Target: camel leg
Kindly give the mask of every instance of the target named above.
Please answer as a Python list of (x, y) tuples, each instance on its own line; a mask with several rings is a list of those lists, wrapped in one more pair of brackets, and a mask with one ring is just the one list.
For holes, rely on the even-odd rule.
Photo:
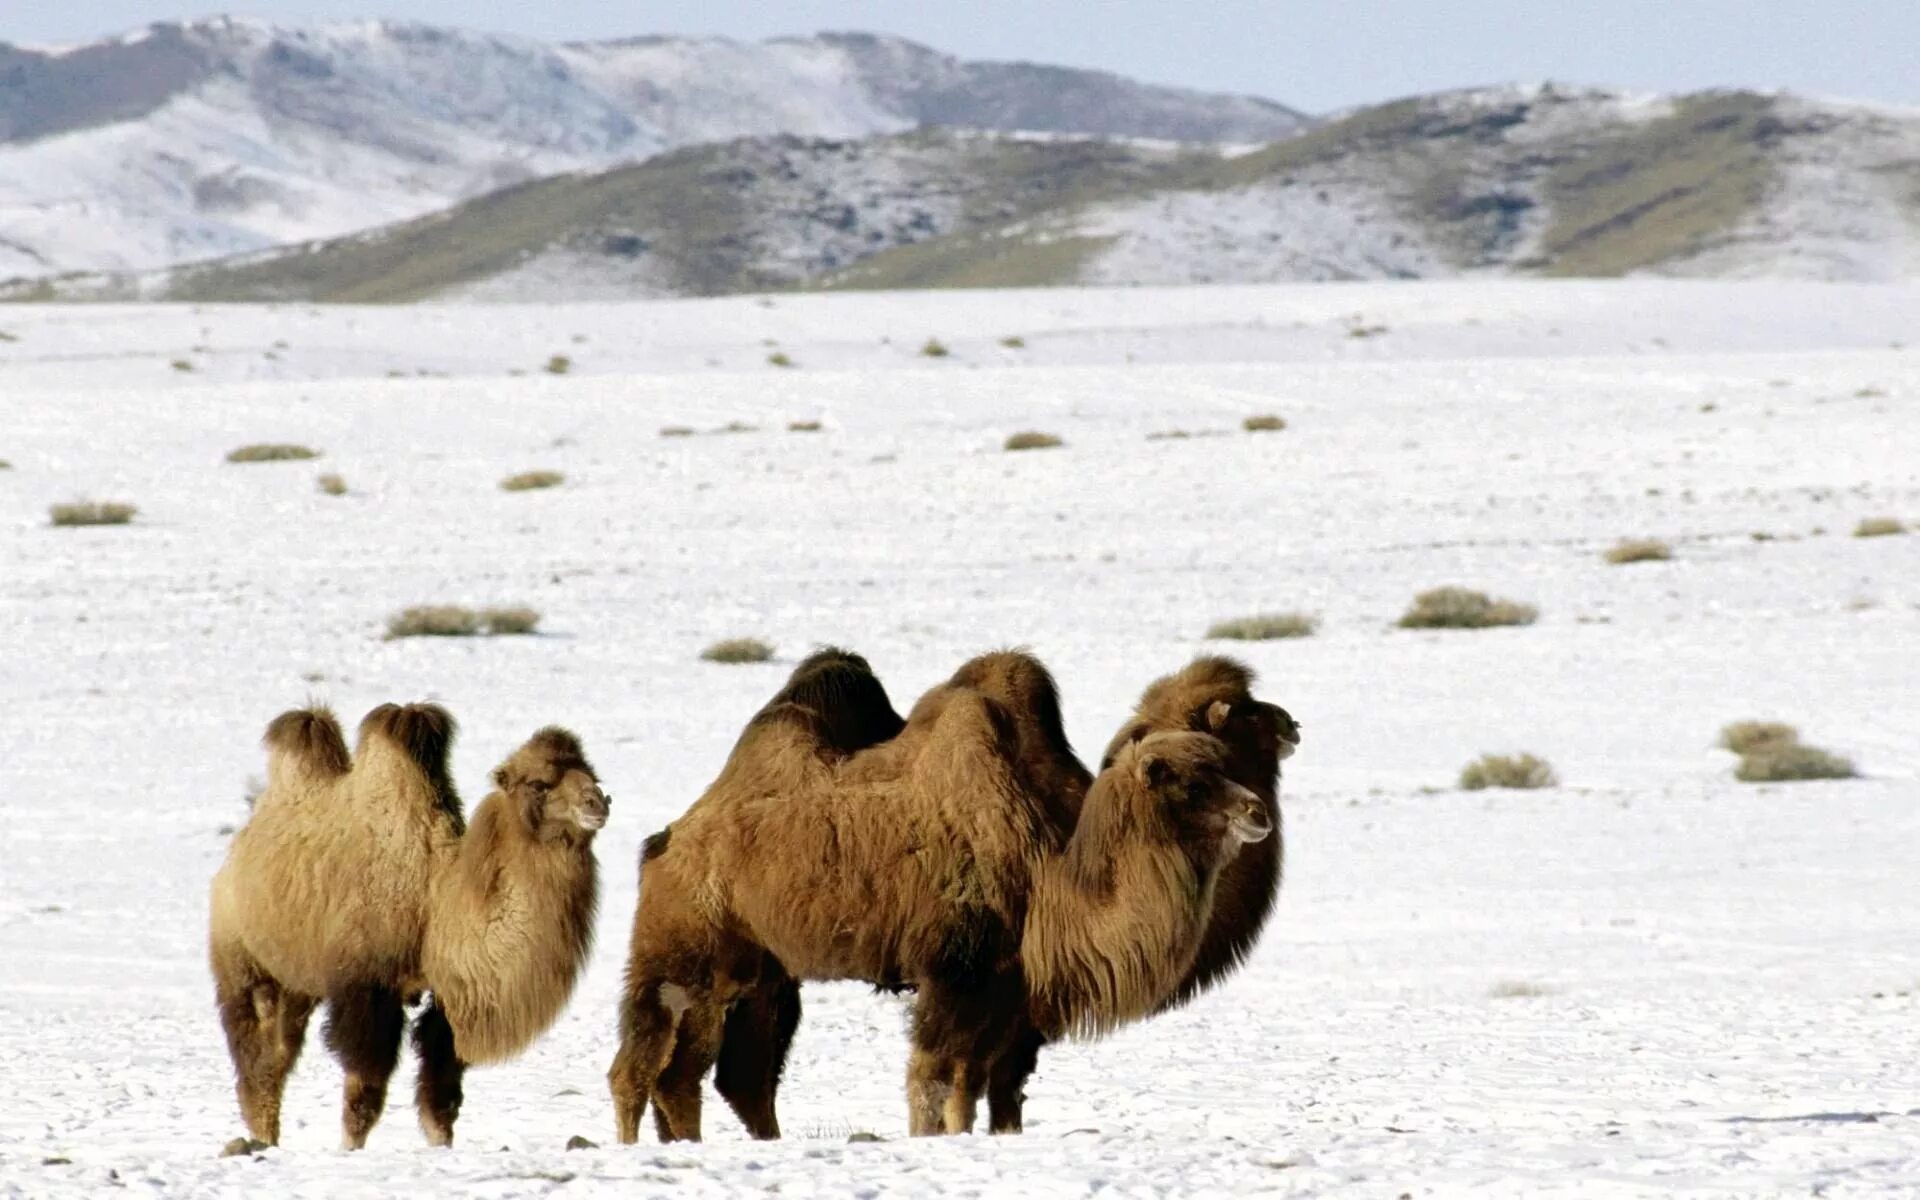
[(801, 1014), (799, 984), (783, 972), (773, 980), (763, 976), (760, 985), (729, 1008), (725, 1019), (714, 1076), (716, 1087), (753, 1138), (776, 1139), (780, 1136), (775, 1104), (778, 1087)]
[(987, 1078), (990, 1133), (1020, 1133), (1023, 1128), (1024, 1087), (1037, 1065), (1038, 1053), (1044, 1042), (1038, 1032), (1028, 1028), (1021, 1028), (1012, 1045), (993, 1061)]
[(915, 1047), (910, 1054), (907, 1077), (909, 1132), (912, 1137), (933, 1136), (945, 1132), (945, 1110), (952, 1074), (949, 1063), (938, 1054)]
[(418, 1061), (416, 1101), (421, 1126), (430, 1145), (449, 1148), (453, 1143), (453, 1128), (463, 1100), (463, 1079), (466, 1066), (455, 1053), (453, 1032), (445, 1012), (431, 999), (415, 1023), (412, 1038)]
[(971, 1134), (975, 1125), (982, 1081), (986, 1073), (978, 1063), (965, 1060), (949, 1063), (949, 1083), (942, 1108), (943, 1130), (946, 1134)]
[(392, 989), (370, 985), (349, 988), (329, 997), (324, 1035), (329, 1049), (338, 1057), (346, 1073), (342, 1112), (344, 1149), (360, 1149), (384, 1110), (388, 1081), (397, 1063), (406, 1019), (400, 995)]
[(709, 997), (701, 997), (691, 1002), (679, 1020), (672, 1054), (656, 1082), (653, 1097), (657, 1131), (662, 1142), (701, 1140), (702, 1083), (719, 1052), (724, 1015), (722, 1008)]
[(664, 1072), (674, 1048), (676, 1014), (660, 1001), (661, 984), (657, 980), (631, 986), (623, 1000), (620, 1017), (621, 1041), (607, 1076), (614, 1103), (618, 1141), (626, 1145), (638, 1142), (640, 1119), (647, 1105), (654, 1082)]
[(244, 1121), (252, 1138), (270, 1145), (278, 1145), (282, 1099), (286, 1082), (300, 1054), (315, 999), (283, 988), (237, 945), (216, 945), (211, 953), (219, 1012), (236, 1076), (236, 1092)]

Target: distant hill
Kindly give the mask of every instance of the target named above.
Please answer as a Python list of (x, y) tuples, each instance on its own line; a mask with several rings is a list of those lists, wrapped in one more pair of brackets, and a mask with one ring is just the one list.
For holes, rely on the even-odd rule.
[(501, 190), (435, 215), (354, 236), (161, 273), (78, 276), (10, 288), (11, 298), (398, 301), (428, 298), (591, 299), (788, 289), (1281, 281), (1489, 275), (1612, 276), (1630, 274), (1878, 280), (1920, 275), (1920, 114), (1741, 92), (1655, 97), (1541, 87), (1449, 93), (1365, 108), (1252, 152), (1075, 138), (1031, 138), (931, 130), (850, 140), (756, 138), (680, 150), (616, 171), (549, 178)]
[(373, 22), (301, 28), (219, 17), (189, 24), (162, 23), (125, 37), (54, 51), (0, 45), (0, 278), (84, 270), (152, 268), (342, 234), (418, 216), (529, 179), (638, 161), (683, 146), (754, 136), (863, 137), (926, 125), (1209, 142), (1271, 142), (1307, 125), (1303, 115), (1269, 101), (1147, 85), (1100, 72), (1026, 64), (965, 62), (901, 39), (853, 33), (758, 42), (657, 38), (560, 45), (418, 24)]

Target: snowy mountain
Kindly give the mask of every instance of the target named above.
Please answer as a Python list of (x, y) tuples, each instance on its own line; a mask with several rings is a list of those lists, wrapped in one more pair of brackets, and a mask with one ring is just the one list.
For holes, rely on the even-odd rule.
[(1497, 275), (1774, 277), (1866, 281), (1920, 275), (1920, 114), (1743, 92), (1651, 97), (1543, 86), (1440, 94), (1363, 109), (1251, 152), (1159, 143), (927, 130), (857, 139), (756, 138), (689, 148), (606, 173), (558, 176), (506, 189), (428, 217), (340, 239), (146, 275), (85, 275), (0, 288), (0, 297), (386, 301), (422, 299), (553, 300), (723, 294), (755, 290), (1240, 282)]
[(424, 214), (522, 180), (631, 162), (688, 144), (785, 133), (847, 139), (929, 124), (1181, 140), (1260, 142), (1288, 135), (1307, 124), (1300, 114), (1266, 101), (1139, 84), (1102, 73), (1023, 64), (967, 63), (900, 39), (850, 33), (742, 44), (722, 39), (659, 39), (564, 45), (415, 24), (375, 22), (300, 28), (222, 17), (192, 24), (158, 24), (123, 38), (53, 52), (0, 45), (0, 277), (156, 267), (346, 233)]

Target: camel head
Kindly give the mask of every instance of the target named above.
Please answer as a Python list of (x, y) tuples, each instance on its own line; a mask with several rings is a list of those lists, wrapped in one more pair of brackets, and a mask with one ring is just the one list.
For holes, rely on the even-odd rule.
[(588, 840), (607, 822), (611, 799), (603, 790), (575, 734), (554, 726), (540, 731), (494, 771), (493, 780), (499, 791), (513, 801), (525, 832), (543, 840)]
[(1209, 733), (1223, 741), (1232, 753), (1231, 777), (1245, 786), (1270, 792), (1282, 761), (1292, 756), (1301, 742), (1300, 726), (1285, 709), (1253, 697), (1254, 672), (1240, 662), (1223, 656), (1200, 657), (1180, 671), (1155, 681), (1144, 693), (1131, 720), (1117, 734), (1102, 761), (1103, 770), (1127, 744), (1136, 743), (1155, 732), (1181, 730)]
[(1216, 856), (1223, 862), (1243, 845), (1260, 841), (1273, 833), (1273, 822), (1261, 797), (1233, 779), (1234, 749), (1216, 736), (1197, 732), (1160, 732), (1149, 734), (1121, 749), (1109, 769), (1133, 785), (1116, 789), (1131, 810), (1129, 815), (1138, 827), (1159, 830), (1186, 849)]

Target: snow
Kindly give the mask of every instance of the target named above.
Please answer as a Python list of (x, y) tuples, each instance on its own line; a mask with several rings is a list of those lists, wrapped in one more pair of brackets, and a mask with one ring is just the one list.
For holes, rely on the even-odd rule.
[[(536, 307), (0, 309), (0, 527), (10, 571), (0, 595), (0, 823), (0, 1195), (150, 1194), (821, 1195), (1911, 1195), (1920, 1182), (1919, 750), (1912, 734), (1920, 649), (1920, 537), (1846, 537), (1860, 516), (1920, 517), (1920, 352), (1905, 346), (1920, 288), (1632, 281), (872, 295)], [(777, 1144), (754, 1144), (710, 1095), (705, 1145), (614, 1147), (604, 1082), (639, 840), (686, 807), (796, 657), (827, 640), (866, 652), (902, 705), (984, 647), (1028, 644), (1057, 671), (1074, 744), (1095, 753), (1147, 681), (1205, 649), (1242, 653), (1306, 729), (1284, 784), (1289, 873), (1276, 917), (1247, 968), (1198, 1003), (1104, 1041), (1045, 1052), (1021, 1138), (905, 1139), (903, 1006), (851, 986), (809, 987)], [(240, 1129), (203, 960), (204, 897), (272, 715), (313, 696), (353, 719), (380, 700), (437, 697), (463, 721), (454, 770), (472, 804), (493, 762), (543, 722), (575, 727), (614, 794), (597, 949), (575, 1003), (525, 1058), (471, 1074), (455, 1151), (427, 1150), (408, 1110), (409, 1064), (367, 1152), (336, 1152), (339, 1073), (315, 1035), (290, 1090), (285, 1145), (254, 1160), (215, 1156)], [(1854, 782), (1737, 785), (1718, 727), (1749, 716), (1782, 719), (1861, 766)], [(382, 618), (404, 604), (529, 603), (546, 616), (537, 638), (382, 642)], [(1413, 592), (1451, 582), (1540, 605), (1535, 626), (1459, 634), (1392, 628)], [(1485, 750), (1540, 753), (1566, 782), (1529, 794), (1452, 791), (1459, 767)], [(1320, 614), (1314, 638), (1225, 648), (1198, 637), (1210, 620), (1276, 607)], [(45, 505), (83, 494), (142, 506), (126, 528), (49, 529)], [(697, 661), (702, 644), (744, 633), (778, 644), (776, 663), (728, 668)], [(326, 451), (317, 463), (228, 466), (225, 451), (250, 441), (301, 441)], [(1609, 567), (1600, 551), (1622, 535), (1665, 537), (1674, 561)], [(1064, 450), (1007, 456), (1000, 439), (1027, 426), (1062, 434)], [(531, 466), (566, 471), (562, 488), (510, 495), (496, 481)], [(662, 425), (761, 427), (760, 432), (661, 439)], [(1241, 434), (1240, 418), (1280, 412), (1284, 433)], [(348, 496), (318, 494), (319, 471), (342, 473)], [(566, 377), (537, 370), (553, 352), (576, 360)], [(800, 366), (768, 366), (769, 338)]]

